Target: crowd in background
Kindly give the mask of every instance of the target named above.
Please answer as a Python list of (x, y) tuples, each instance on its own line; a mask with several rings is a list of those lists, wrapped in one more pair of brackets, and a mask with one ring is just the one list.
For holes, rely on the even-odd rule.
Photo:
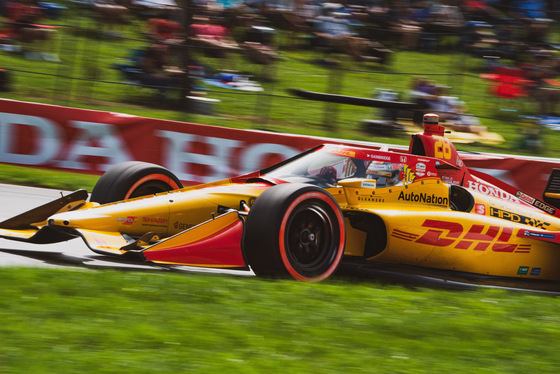
[[(506, 95), (525, 94), (539, 102), (539, 114), (554, 115), (560, 97), (559, 82), (554, 81), (560, 73), (558, 54), (560, 42), (551, 37), (556, 18), (560, 17), (560, 4), (554, 1), (460, 0), (423, 1), (403, 0), (345, 0), (329, 2), (314, 0), (146, 0), (73, 0), (83, 2), (94, 11), (102, 29), (121, 22), (133, 12), (145, 14), (145, 35), (149, 41), (145, 48), (137, 52), (130, 64), (119, 66), (127, 77), (145, 85), (157, 87), (162, 93), (167, 87), (184, 83), (188, 69), (199, 65), (191, 57), (185, 58), (182, 52), (185, 46), (222, 59), (233, 53), (242, 53), (254, 62), (265, 65), (273, 64), (278, 57), (278, 43), (274, 41), (277, 30), (283, 30), (287, 36), (285, 46), (317, 49), (329, 62), (331, 56), (344, 54), (360, 63), (390, 64), (392, 54), (399, 50), (417, 50), (436, 53), (453, 50), (460, 50), (479, 57), (487, 63), (487, 79), (513, 76), (518, 77), (506, 88), (499, 86), (496, 93)], [(21, 49), (27, 58), (56, 60), (52, 53), (37, 51), (36, 45), (46, 45), (56, 30), (44, 20), (57, 17), (64, 8), (63, 4), (30, 0), (0, 0), (0, 11), (4, 20), (0, 34), (0, 43), (4, 49)], [(434, 99), (442, 95), (438, 85), (433, 85), (432, 99), (423, 101), (441, 109), (445, 104)]]

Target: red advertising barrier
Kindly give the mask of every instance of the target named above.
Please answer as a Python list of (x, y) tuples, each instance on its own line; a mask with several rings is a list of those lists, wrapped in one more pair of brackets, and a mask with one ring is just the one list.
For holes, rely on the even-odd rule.
[[(403, 150), (407, 147), (349, 141), (236, 129), (146, 118), (111, 112), (96, 111), (0, 99), (0, 162), (38, 167), (96, 174), (100, 174), (116, 163), (131, 160), (145, 161), (163, 165), (172, 171), (187, 185), (214, 181), (260, 169), (323, 143), (348, 143), (374, 148), (386, 146), (393, 150)], [(560, 166), (560, 160), (482, 154), (463, 154), (463, 158), (467, 166), (492, 175), (519, 188), (536, 197), (540, 197), (552, 168)]]

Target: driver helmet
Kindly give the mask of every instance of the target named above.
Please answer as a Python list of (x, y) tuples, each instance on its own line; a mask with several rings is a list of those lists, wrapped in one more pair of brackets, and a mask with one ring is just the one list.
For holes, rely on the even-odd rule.
[(380, 187), (387, 187), (396, 185), (400, 180), (401, 170), (400, 165), (386, 162), (374, 161), (370, 163), (366, 172), (366, 178), (376, 180), (377, 186)]

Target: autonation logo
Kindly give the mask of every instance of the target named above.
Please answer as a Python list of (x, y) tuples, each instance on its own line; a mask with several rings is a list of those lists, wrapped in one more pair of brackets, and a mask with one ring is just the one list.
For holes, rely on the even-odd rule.
[(423, 203), (429, 204), (444, 205), (448, 205), (448, 198), (446, 197), (436, 196), (435, 194), (417, 193), (412, 192), (408, 193), (401, 191), (398, 197), (398, 200)]

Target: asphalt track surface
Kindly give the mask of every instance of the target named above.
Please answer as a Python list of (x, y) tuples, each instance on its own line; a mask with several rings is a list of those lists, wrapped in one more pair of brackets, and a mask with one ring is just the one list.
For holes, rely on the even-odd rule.
[[(150, 271), (199, 272), (208, 272), (230, 274), (238, 276), (253, 276), (254, 274), (250, 271), (211, 269), (183, 266), (165, 266), (142, 263), (135, 263), (128, 260), (122, 260), (115, 257), (100, 255), (91, 251), (80, 238), (73, 239), (69, 241), (54, 244), (40, 245), (8, 240), (0, 238), (0, 266), (46, 267), (61, 268), (70, 266), (101, 269), (108, 268), (127, 270)], [(62, 193), (67, 195), (68, 191), (3, 184), (0, 184), (0, 222), (4, 220), (51, 201), (60, 197)]]

